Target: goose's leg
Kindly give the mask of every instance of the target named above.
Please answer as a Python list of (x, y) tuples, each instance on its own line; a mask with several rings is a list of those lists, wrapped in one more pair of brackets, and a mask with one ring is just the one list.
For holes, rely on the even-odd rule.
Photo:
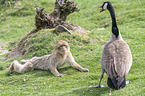
[(104, 71), (102, 71), (102, 72), (99, 83), (97, 86), (89, 86), (92, 87), (97, 87), (95, 88), (106, 87), (102, 85), (101, 86), (101, 81), (103, 77), (104, 73)]

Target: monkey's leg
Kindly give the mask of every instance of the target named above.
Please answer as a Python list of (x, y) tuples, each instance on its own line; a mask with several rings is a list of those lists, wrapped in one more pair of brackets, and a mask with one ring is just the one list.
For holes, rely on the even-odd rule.
[(60, 74), (56, 68), (56, 67), (52, 65), (48, 67), (50, 68), (49, 69), (51, 72), (52, 73), (56, 76), (63, 77), (65, 76), (61, 74)]
[(81, 71), (89, 72), (90, 71), (86, 68), (81, 67), (79, 64), (75, 63), (71, 63), (70, 66), (77, 69)]
[(9, 73), (7, 74), (11, 75), (13, 71), (15, 71), (19, 73), (20, 73), (20, 68), (24, 65), (18, 64), (20, 63), (16, 60), (14, 60), (11, 64), (9, 69)]
[(11, 75), (13, 73), (14, 69), (14, 61), (13, 61), (10, 66), (9, 69), (8, 75)]
[(33, 68), (33, 64), (29, 61), (27, 62), (23, 65), (22, 65), (16, 60), (15, 60), (11, 63), (9, 73), (8, 72), (9, 76), (13, 71), (15, 71), (19, 73), (23, 73), (27, 71), (31, 71), (35, 68)]
[(21, 60), (21, 64), (24, 64), (30, 60)]
[(22, 73), (27, 72), (34, 70), (33, 64), (32, 64), (30, 60), (23, 65), (22, 66), (19, 71), (18, 73)]

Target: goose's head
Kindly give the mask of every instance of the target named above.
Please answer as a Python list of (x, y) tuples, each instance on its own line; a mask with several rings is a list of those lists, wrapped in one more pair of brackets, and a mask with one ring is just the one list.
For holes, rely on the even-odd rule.
[(98, 7), (101, 8), (102, 8), (99, 12), (105, 11), (108, 7), (108, 5), (111, 3), (108, 1), (106, 2), (104, 2), (102, 6)]

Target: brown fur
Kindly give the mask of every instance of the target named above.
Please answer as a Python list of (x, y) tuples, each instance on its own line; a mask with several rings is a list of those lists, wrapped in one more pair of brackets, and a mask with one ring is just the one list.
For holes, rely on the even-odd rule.
[(59, 69), (65, 64), (70, 64), (70, 66), (77, 69), (81, 71), (86, 71), (88, 72), (89, 70), (80, 66), (80, 65), (76, 63), (70, 51), (70, 48), (67, 42), (62, 40), (60, 40), (60, 43), (59, 41), (56, 47), (56, 50), (52, 52), (53, 53), (49, 55), (45, 55), (41, 57), (33, 57), (32, 59), (28, 60), (21, 60), (21, 63), (26, 63), (24, 64), (18, 64), (20, 63), (16, 60), (14, 60), (11, 64), (9, 69), (9, 73), (7, 74), (11, 75), (13, 71), (15, 71), (19, 73), (23, 73), (29, 71), (33, 71), (31, 70), (37, 69), (50, 70), (55, 76), (59, 76), (62, 77), (63, 75), (59, 73), (57, 69)]

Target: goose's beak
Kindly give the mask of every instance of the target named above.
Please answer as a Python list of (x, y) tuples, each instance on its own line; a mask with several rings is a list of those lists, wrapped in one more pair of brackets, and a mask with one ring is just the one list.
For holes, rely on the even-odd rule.
[(102, 8), (102, 6), (97, 7), (100, 8)]
[(104, 11), (103, 7), (101, 6), (100, 6), (97, 8), (103, 8), (99, 10), (99, 12), (100, 12)]

